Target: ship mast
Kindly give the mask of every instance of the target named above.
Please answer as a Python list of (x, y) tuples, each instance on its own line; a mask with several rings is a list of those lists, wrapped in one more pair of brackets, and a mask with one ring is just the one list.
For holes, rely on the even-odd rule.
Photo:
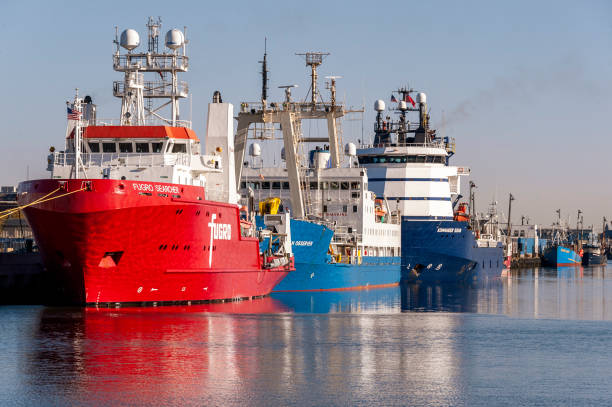
[[(178, 73), (188, 71), (188, 58), (186, 54), (186, 46), (187, 42), (184, 32), (173, 28), (167, 32), (165, 38), (165, 49), (160, 53), (159, 48), (159, 38), (161, 30), (161, 18), (156, 20), (150, 17), (147, 24), (147, 52), (133, 52), (140, 44), (139, 34), (133, 29), (124, 29), (119, 38), (117, 30), (115, 36), (116, 51), (113, 56), (113, 67), (115, 71), (124, 72), (124, 81), (115, 81), (113, 85), (113, 95), (122, 99), (120, 125), (146, 125), (156, 121), (173, 126), (192, 127), (190, 122), (180, 120), (179, 100), (188, 96), (188, 83), (178, 80)], [(161, 110), (167, 106), (170, 107), (170, 118), (162, 117)], [(145, 81), (144, 73), (152, 73), (156, 74), (154, 79)], [(126, 50), (126, 54), (121, 54), (121, 48)], [(155, 106), (154, 100), (160, 100), (159, 104)]]
[[(300, 143), (309, 142), (329, 142), (332, 168), (340, 167), (340, 144), (336, 119), (345, 115), (344, 105), (336, 102), (336, 77), (331, 77), (330, 89), (332, 93), (333, 103), (317, 102), (317, 67), (322, 63), (323, 57), (330, 54), (322, 52), (309, 52), (297, 55), (304, 56), (306, 60), (306, 65), (311, 67), (311, 102), (296, 102), (291, 99), (291, 89), (298, 85), (278, 86), (285, 90), (285, 101), (281, 103), (269, 103), (263, 98), (267, 96), (267, 51), (264, 55), (266, 65), (262, 71), (262, 103), (242, 103), (239, 115), (235, 143), (235, 151), (236, 159), (235, 164), (236, 178), (240, 180), (250, 126), (263, 123), (264, 125), (279, 124), (282, 131), (286, 166), (290, 187), (292, 217), (303, 220), (307, 215), (307, 209), (302, 188), (301, 159), (299, 152)], [(304, 138), (301, 131), (303, 119), (327, 119), (328, 133), (327, 137), (317, 138)]]

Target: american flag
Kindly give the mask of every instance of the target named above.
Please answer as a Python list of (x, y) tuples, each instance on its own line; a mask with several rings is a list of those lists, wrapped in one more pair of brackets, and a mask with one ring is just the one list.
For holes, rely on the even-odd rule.
[(67, 119), (70, 120), (79, 120), (79, 119), (82, 114), (82, 113), (72, 109), (69, 107), (67, 107)]

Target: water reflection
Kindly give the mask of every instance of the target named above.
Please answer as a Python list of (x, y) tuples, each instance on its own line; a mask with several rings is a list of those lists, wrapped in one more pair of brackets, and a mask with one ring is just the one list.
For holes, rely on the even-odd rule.
[[(612, 372), (612, 365), (600, 357), (606, 352), (610, 325), (579, 320), (611, 320), (612, 276), (605, 267), (515, 270), (506, 278), (469, 285), (438, 285), (418, 284), (374, 290), (322, 293), (280, 294), (258, 300), (180, 307), (97, 309), (63, 308), (0, 308), (0, 363), (5, 367), (0, 375), (0, 404), (63, 405), (181, 404), (194, 405), (342, 405), (371, 404), (393, 405), (558, 404), (569, 397), (578, 404), (600, 401), (612, 396), (606, 379)], [(581, 365), (597, 367), (602, 377), (589, 377), (588, 371), (563, 377)], [(553, 376), (555, 381), (546, 383), (550, 391), (542, 392), (536, 379)], [(575, 389), (586, 388), (597, 390), (581, 393)]]
[[(460, 379), (458, 355), (454, 350), (453, 331), (459, 322), (450, 315), (440, 315), (436, 320), (399, 318), (395, 315), (379, 315), (340, 313), (330, 315), (285, 313), (287, 306), (269, 297), (243, 307), (234, 302), (230, 313), (199, 307), (122, 308), (109, 310), (48, 308), (41, 311), (37, 332), (29, 341), (32, 354), (28, 361), (22, 389), (30, 401), (53, 397), (49, 404), (59, 405), (175, 404), (179, 400), (181, 404), (246, 405), (351, 405), (357, 400), (363, 404), (395, 404), (404, 399), (405, 388), (417, 389), (424, 380), (434, 382), (439, 386), (436, 394), (417, 392), (410, 397), (419, 404), (433, 400), (445, 404), (456, 402)], [(259, 308), (261, 313), (249, 314), (254, 308)]]

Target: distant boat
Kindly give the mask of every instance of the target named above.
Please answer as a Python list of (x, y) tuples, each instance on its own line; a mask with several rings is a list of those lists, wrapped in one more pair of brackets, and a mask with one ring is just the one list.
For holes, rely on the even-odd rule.
[(564, 266), (578, 266), (582, 264), (582, 259), (580, 255), (570, 248), (560, 245), (555, 244), (546, 248), (543, 253), (542, 264), (546, 266), (551, 266), (555, 267)]
[(607, 263), (607, 255), (603, 252), (599, 245), (586, 245), (583, 247), (584, 253), (582, 259), (582, 264), (586, 266), (591, 265), (602, 265)]

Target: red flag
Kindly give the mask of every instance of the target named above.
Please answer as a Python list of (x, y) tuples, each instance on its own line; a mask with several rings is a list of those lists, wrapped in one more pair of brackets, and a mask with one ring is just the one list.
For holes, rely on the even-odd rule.
[(408, 93), (404, 94), (406, 95), (405, 97), (405, 101), (411, 103), (414, 108), (416, 105), (415, 101), (414, 101)]

